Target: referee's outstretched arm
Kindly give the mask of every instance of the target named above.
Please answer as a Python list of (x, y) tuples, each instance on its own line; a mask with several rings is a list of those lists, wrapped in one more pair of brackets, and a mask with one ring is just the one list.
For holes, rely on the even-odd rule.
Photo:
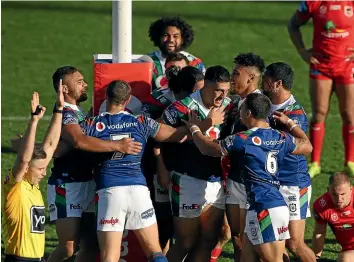
[(31, 105), (31, 118), (28, 124), (28, 126), (20, 147), (17, 156), (15, 163), (12, 169), (12, 173), (14, 178), (17, 182), (21, 182), (24, 176), (28, 169), (29, 163), (31, 160), (34, 149), (35, 139), (38, 122), (43, 116), (47, 108), (41, 106), (39, 103), (39, 94), (35, 91), (32, 96)]

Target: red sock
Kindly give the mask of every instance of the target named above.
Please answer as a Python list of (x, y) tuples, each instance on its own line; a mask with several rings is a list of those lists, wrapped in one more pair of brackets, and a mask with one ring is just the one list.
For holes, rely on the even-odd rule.
[(319, 165), (321, 156), (323, 142), (325, 134), (325, 124), (324, 122), (322, 123), (317, 123), (319, 124), (313, 123), (311, 123), (310, 130), (310, 141), (313, 147), (313, 151), (311, 157), (311, 162), (317, 162)]
[(354, 162), (354, 126), (344, 125), (342, 127), (342, 133), (344, 146), (345, 152), (345, 165), (346, 165), (348, 161)]
[(216, 262), (222, 251), (222, 249), (220, 248), (214, 248), (211, 254), (210, 262)]

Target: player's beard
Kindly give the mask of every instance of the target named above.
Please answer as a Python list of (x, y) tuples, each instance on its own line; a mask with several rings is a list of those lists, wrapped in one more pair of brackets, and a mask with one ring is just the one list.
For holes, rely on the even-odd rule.
[(87, 93), (82, 93), (77, 101), (77, 103), (83, 102), (87, 100), (88, 98), (88, 97)]
[(163, 55), (166, 56), (170, 53), (178, 52), (182, 51), (181, 45), (177, 46), (173, 51), (169, 51), (168, 48), (168, 43), (164, 43), (159, 46), (161, 47), (159, 47)]

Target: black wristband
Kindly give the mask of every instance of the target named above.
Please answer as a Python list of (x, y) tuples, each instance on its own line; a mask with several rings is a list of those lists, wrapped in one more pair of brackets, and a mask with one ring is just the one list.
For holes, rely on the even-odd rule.
[(42, 109), (43, 109), (41, 105), (39, 104), (36, 108), (35, 112), (31, 112), (31, 115), (39, 115), (41, 113)]
[(55, 107), (53, 110), (53, 115), (54, 113), (58, 113), (62, 114), (63, 110), (60, 110)]

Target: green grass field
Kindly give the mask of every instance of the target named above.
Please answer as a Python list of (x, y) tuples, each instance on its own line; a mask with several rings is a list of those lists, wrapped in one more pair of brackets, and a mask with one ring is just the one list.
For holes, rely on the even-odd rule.
[[(1, 165), (2, 177), (13, 164), (16, 155), (9, 152), (10, 140), (16, 133), (25, 131), (27, 121), (16, 118), (28, 116), (31, 95), (32, 91), (39, 91), (42, 105), (51, 108), (56, 96), (51, 84), (51, 76), (57, 67), (68, 64), (74, 65), (82, 70), (91, 88), (93, 81), (92, 53), (111, 53), (111, 2), (2, 2), (2, 44), (1, 77), (2, 142)], [(162, 15), (180, 15), (193, 25), (196, 40), (188, 51), (204, 60), (207, 66), (219, 64), (231, 69), (233, 59), (238, 53), (252, 51), (262, 56), (266, 62), (285, 61), (293, 66), (296, 77), (293, 92), (309, 114), (311, 111), (308, 90), (308, 68), (297, 54), (288, 37), (286, 27), (288, 18), (297, 9), (297, 3), (293, 2), (281, 3), (274, 2), (133, 2), (133, 53), (138, 54), (145, 54), (155, 49), (148, 38), (148, 25)], [(313, 181), (313, 200), (326, 190), (328, 175), (342, 168), (343, 158), (343, 150), (340, 119), (337, 107), (337, 100), (333, 97), (329, 117), (327, 123), (327, 130), (323, 156), (323, 173)], [(334, 261), (340, 248), (336, 243), (328, 229), (327, 240), (323, 255), (323, 261)], [(50, 252), (56, 246), (56, 235), (53, 225), (47, 225), (46, 252)], [(220, 261), (232, 261), (232, 246), (228, 243)], [(310, 24), (303, 29), (304, 37), (308, 47), (311, 45), (312, 29)], [(309, 218), (306, 231), (306, 242), (310, 244), (313, 228), (313, 221)], [(44, 120), (39, 124), (38, 141), (42, 138), (49, 122)], [(46, 194), (46, 181), (42, 181), (41, 186), (44, 197)], [(90, 101), (82, 105), (86, 110), (90, 107)]]

